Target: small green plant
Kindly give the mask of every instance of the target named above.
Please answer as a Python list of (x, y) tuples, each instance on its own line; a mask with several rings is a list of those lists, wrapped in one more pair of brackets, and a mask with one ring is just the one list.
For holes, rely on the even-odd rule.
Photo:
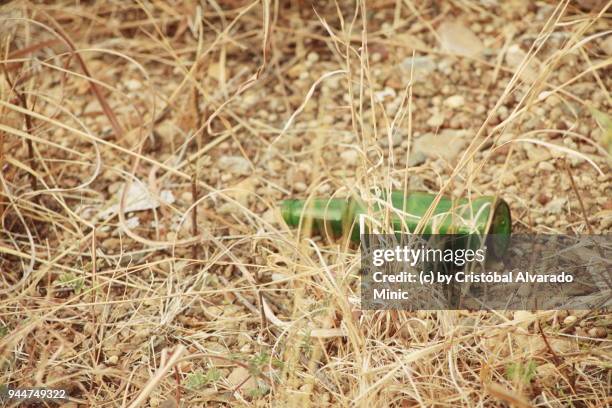
[(509, 380), (526, 383), (527, 384), (531, 382), (535, 377), (537, 365), (534, 360), (529, 360), (528, 364), (516, 363), (511, 363), (506, 366), (506, 376)]
[(267, 394), (269, 390), (269, 388), (264, 386), (259, 387), (253, 388), (248, 390), (248, 395), (253, 398), (256, 398), (261, 397)]
[(277, 358), (273, 357), (271, 362), (273, 367), (280, 369), (284, 368), (284, 362), (281, 360)]
[(301, 347), (304, 353), (308, 358), (312, 352), (312, 348), (310, 332), (308, 332), (302, 339), (301, 343)]
[(206, 385), (213, 382), (218, 381), (221, 377), (221, 373), (217, 369), (213, 367), (205, 373), (201, 370), (197, 370), (187, 376), (185, 383), (185, 388), (192, 390), (196, 390), (200, 389)]
[(0, 324), (0, 338), (1, 338), (5, 336), (9, 333), (9, 329), (6, 325), (2, 324)]
[(8, 388), (6, 384), (0, 384), (0, 403), (4, 404), (9, 402), (7, 398)]
[(58, 286), (66, 288), (72, 288), (75, 294), (80, 294), (84, 286), (84, 279), (76, 276), (72, 273), (68, 272), (61, 275), (55, 283)]
[(601, 142), (608, 152), (608, 153), (612, 154), (612, 117), (605, 113), (594, 108), (595, 107), (590, 107), (591, 114), (592, 114), (602, 131), (602, 138)]
[(249, 372), (254, 376), (258, 376), (261, 372), (263, 367), (270, 362), (270, 355), (264, 352), (261, 352), (253, 357), (249, 362)]

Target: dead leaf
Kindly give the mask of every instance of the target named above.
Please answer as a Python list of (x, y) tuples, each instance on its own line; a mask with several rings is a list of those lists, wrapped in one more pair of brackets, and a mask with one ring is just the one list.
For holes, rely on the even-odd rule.
[(474, 57), (481, 53), (484, 48), (482, 41), (467, 27), (459, 22), (451, 21), (447, 21), (442, 23), (438, 29), (438, 33), (440, 37), (441, 45), (442, 49), (450, 53), (470, 57)]
[[(159, 195), (159, 197), (155, 196), (147, 187), (145, 184), (139, 181), (135, 181), (130, 184), (126, 194), (124, 210), (125, 213), (149, 210), (157, 208), (162, 204), (168, 205), (174, 203), (175, 199), (173, 193), (169, 190), (162, 190)], [(116, 196), (116, 203), (104, 211), (99, 216), (100, 219), (105, 219), (118, 213), (122, 196), (123, 195), (124, 185), (118, 189)]]
[(239, 387), (239, 389), (243, 389), (248, 390), (252, 389), (257, 388), (257, 382), (250, 373), (249, 370), (241, 366), (239, 366), (232, 371), (228, 377), (229, 382), (233, 388)]

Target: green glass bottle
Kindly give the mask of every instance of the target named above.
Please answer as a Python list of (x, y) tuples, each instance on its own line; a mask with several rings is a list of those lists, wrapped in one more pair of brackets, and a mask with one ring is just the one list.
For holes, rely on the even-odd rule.
[[(313, 233), (320, 233), (336, 237), (350, 234), (351, 241), (360, 242), (359, 221), (363, 214), (370, 220), (389, 220), (395, 232), (414, 233), (419, 223), (426, 215), (437, 195), (423, 192), (414, 192), (392, 191), (390, 197), (391, 209), (384, 196), (369, 206), (362, 200), (357, 198), (314, 198), (306, 200), (289, 199), (282, 202), (281, 209), (283, 218), (289, 226), (296, 227), (301, 225), (310, 227)], [(469, 200), (465, 198), (453, 200), (442, 196), (425, 223), (418, 232), (423, 235), (457, 235), (461, 236), (486, 235), (495, 236), (493, 243), (494, 256), (502, 256), (508, 245), (511, 232), (511, 218), (509, 206), (504, 200), (491, 196), (484, 196)]]

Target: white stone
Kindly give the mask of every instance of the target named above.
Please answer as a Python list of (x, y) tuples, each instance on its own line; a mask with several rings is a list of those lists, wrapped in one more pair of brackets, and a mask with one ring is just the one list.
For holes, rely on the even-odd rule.
[(444, 101), (444, 105), (450, 108), (455, 109), (464, 106), (465, 102), (465, 100), (464, 96), (460, 95), (453, 95), (448, 98)]
[(385, 98), (390, 97), (395, 97), (396, 93), (394, 89), (387, 87), (382, 90), (383, 91), (378, 91), (374, 93), (374, 100), (377, 102), (382, 102)]
[(545, 210), (547, 213), (556, 214), (560, 213), (562, 210), (567, 200), (563, 197), (559, 197), (561, 198), (556, 198), (552, 200), (546, 205)]
[(251, 174), (252, 170), (250, 162), (241, 156), (222, 156), (218, 162), (218, 167), (222, 170), (228, 171), (235, 174), (240, 175), (247, 175)]
[(440, 127), (444, 122), (445, 118), (443, 114), (439, 112), (436, 112), (432, 114), (432, 116), (426, 121), (427, 125), (431, 127), (436, 128)]
[(353, 165), (357, 164), (359, 160), (359, 154), (356, 150), (352, 149), (344, 151), (340, 154), (341, 159), (347, 164), (352, 165)]
[(142, 85), (139, 81), (131, 79), (132, 80), (127, 80), (125, 83), (127, 89), (131, 91), (135, 91), (140, 89), (142, 86)]
[(538, 164), (538, 169), (552, 172), (556, 170), (555, 166), (551, 163), (548, 161), (543, 161)]
[(436, 69), (436, 64), (431, 57), (427, 56), (418, 56), (416, 57), (408, 57), (403, 60), (399, 65), (407, 79), (411, 78), (410, 77), (410, 73), (412, 72), (414, 82), (415, 81), (421, 81), (423, 80)]

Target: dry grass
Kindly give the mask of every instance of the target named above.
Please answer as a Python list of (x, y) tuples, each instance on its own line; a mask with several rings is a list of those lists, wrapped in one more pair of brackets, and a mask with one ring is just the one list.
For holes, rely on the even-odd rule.
[[(309, 4), (305, 1), (210, 1), (194, 2), (13, 2), (0, 6), (0, 168), (0, 383), (18, 387), (41, 386), (70, 389), (74, 406), (135, 406), (141, 402), (157, 407), (225, 405), (266, 406), (608, 406), (611, 401), (610, 315), (602, 312), (396, 312), (359, 310), (358, 252), (345, 239), (331, 242), (289, 230), (274, 211), (280, 199), (295, 196), (368, 194), (374, 187), (425, 190), (452, 196), (500, 194), (512, 205), (515, 230), (551, 233), (610, 232), (612, 212), (609, 145), (588, 109), (610, 112), (610, 8), (585, 8), (584, 3), (467, 1), (425, 2), (408, 0)], [(459, 56), (448, 53), (440, 26), (457, 20), (482, 41), (480, 53)], [(461, 145), (455, 153), (443, 144), (427, 151), (422, 141), (447, 135)], [(150, 209), (135, 211), (129, 198), (135, 190), (148, 190)], [(426, 66), (405, 64), (414, 55)]]

